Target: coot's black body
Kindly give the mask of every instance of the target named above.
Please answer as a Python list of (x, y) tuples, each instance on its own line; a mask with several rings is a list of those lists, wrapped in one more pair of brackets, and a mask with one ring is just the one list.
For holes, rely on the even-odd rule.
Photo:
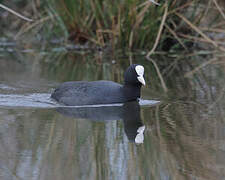
[[(62, 84), (52, 93), (51, 97), (60, 103), (71, 106), (89, 105), (100, 104), (122, 103), (135, 100), (140, 97), (140, 93), (141, 87), (144, 81), (140, 82), (137, 78), (138, 76), (140, 79), (139, 70), (134, 69), (137, 66), (144, 67), (142, 66), (133, 64), (129, 67), (125, 73), (125, 81), (124, 85), (119, 84), (111, 81), (91, 81), (93, 82), (82, 81), (66, 82)], [(143, 72), (140, 78), (143, 78)]]

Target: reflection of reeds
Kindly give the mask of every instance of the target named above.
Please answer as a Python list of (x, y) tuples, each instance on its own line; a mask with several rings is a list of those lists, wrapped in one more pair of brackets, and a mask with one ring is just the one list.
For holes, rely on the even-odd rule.
[[(58, 114), (55, 110), (5, 110), (4, 117), (14, 117), (16, 122), (9, 123), (7, 131), (0, 137), (1, 149), (1, 153), (6, 155), (0, 158), (1, 162), (4, 162), (4, 167), (18, 179), (31, 178), (35, 175), (38, 175), (39, 179), (70, 179), (75, 177), (89, 179), (107, 179), (112, 176), (115, 179), (123, 174), (128, 179), (136, 178), (141, 179), (163, 179), (162, 176), (172, 179), (177, 179), (181, 180), (190, 179), (194, 177), (205, 179), (220, 179), (225, 175), (223, 171), (220, 171), (224, 164), (223, 160), (224, 152), (219, 148), (223, 148), (224, 138), (223, 128), (225, 123), (224, 119), (220, 121), (220, 116), (215, 117), (207, 114), (204, 106), (193, 102), (177, 101), (175, 102), (163, 103), (155, 107), (147, 107), (142, 110), (142, 119), (146, 127), (144, 144), (140, 145), (129, 143), (123, 138), (124, 134), (121, 122), (91, 122), (87, 120), (68, 118)], [(24, 174), (20, 174), (22, 166), (28, 173)], [(30, 166), (25, 166), (27, 162)], [(5, 119), (4, 123), (8, 123)]]
[[(106, 124), (98, 123), (77, 119), (66, 118), (53, 110), (44, 109), (34, 110), (26, 109), (2, 110), (0, 148), (2, 155), (0, 159), (8, 171), (8, 175), (18, 176), (24, 179), (19, 173), (24, 166), (27, 171), (26, 176), (30, 180), (33, 174), (38, 173), (40, 179), (70, 179), (76, 177), (81, 177), (85, 179), (107, 179), (111, 176), (110, 172), (118, 168), (121, 174), (126, 171), (128, 179), (135, 177), (142, 179), (162, 179), (162, 176), (180, 180), (198, 177), (200, 179), (222, 179), (224, 172), (219, 172), (224, 166), (224, 125), (224, 73), (219, 64), (199, 69), (192, 78), (183, 78), (184, 72), (189, 72), (190, 68), (200, 65), (207, 58), (212, 57), (212, 51), (188, 54), (186, 59), (182, 56), (177, 55), (170, 58), (157, 56), (157, 65), (170, 93), (172, 100), (161, 104), (156, 107), (147, 107), (142, 110), (142, 119), (146, 127), (144, 144), (137, 146), (123, 141), (123, 128), (120, 124), (115, 122), (109, 125), (114, 133), (109, 132), (110, 128), (106, 128)], [(102, 58), (99, 64), (99, 56), (79, 55), (74, 53), (68, 54), (58, 54), (54, 52), (45, 55), (39, 54), (10, 54), (5, 62), (4, 70), (15, 70), (8, 67), (16, 67), (10, 63), (10, 58), (18, 62), (35, 57), (34, 66), (38, 70), (38, 62), (42, 63), (42, 69), (37, 79), (46, 77), (60, 81), (77, 80), (96, 80), (104, 78), (119, 82), (123, 80), (123, 72), (129, 64), (127, 58), (115, 59), (116, 64), (111, 64), (111, 60)], [(146, 78), (150, 86), (148, 95), (152, 96), (156, 90), (157, 97), (161, 97), (159, 92), (163, 92), (155, 67), (145, 59), (133, 56), (132, 63), (142, 63), (146, 68)], [(168, 60), (175, 62), (173, 69), (168, 66)], [(25, 68), (22, 63), (20, 71), (15, 71), (20, 75)], [(4, 126), (8, 127), (3, 132)], [(120, 168), (121, 163), (125, 166)], [(31, 157), (29, 162), (27, 156)]]
[[(153, 129), (153, 130), (145, 132), (145, 140), (144, 147), (139, 149), (138, 154), (142, 155), (137, 165), (143, 171), (139, 173), (145, 177), (151, 176), (154, 179), (160, 179), (161, 175), (175, 179), (191, 179), (194, 177), (202, 179), (221, 179), (225, 174), (220, 170), (225, 165), (219, 159), (224, 156), (223, 150), (220, 150), (221, 145), (224, 138), (223, 128), (225, 121), (221, 114), (213, 110), (215, 117), (205, 111), (205, 106), (191, 102), (179, 101), (177, 102), (161, 104), (157, 107), (149, 109), (144, 109), (144, 121), (149, 129)], [(219, 118), (223, 121), (218, 121)]]

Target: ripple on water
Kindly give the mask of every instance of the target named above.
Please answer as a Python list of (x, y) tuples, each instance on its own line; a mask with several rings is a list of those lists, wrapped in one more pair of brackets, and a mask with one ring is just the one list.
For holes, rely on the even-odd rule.
[[(66, 107), (64, 106), (59, 104), (49, 97), (52, 95), (48, 93), (33, 93), (31, 94), (0, 94), (0, 106), (9, 107), (30, 107), (43, 108)], [(155, 105), (159, 103), (159, 101), (151, 100), (146, 100), (140, 99), (139, 104), (142, 106), (150, 106)], [(123, 104), (124, 103), (119, 103), (117, 104), (107, 104), (95, 105), (75, 106), (70, 106), (72, 107), (94, 107), (113, 106), (122, 106)], [(68, 107), (70, 107), (69, 106), (65, 106)]]
[(0, 106), (9, 107), (33, 107), (46, 108), (55, 107), (58, 105), (50, 98), (50, 94), (40, 93), (34, 93), (32, 94), (0, 94)]
[(16, 90), (16, 88), (3, 84), (0, 84), (0, 89), (5, 90)]

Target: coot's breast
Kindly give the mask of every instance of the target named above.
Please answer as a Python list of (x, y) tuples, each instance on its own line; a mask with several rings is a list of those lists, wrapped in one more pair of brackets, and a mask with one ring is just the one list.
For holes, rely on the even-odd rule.
[(53, 98), (59, 102), (59, 103), (63, 103), (63, 104), (72, 106), (87, 105), (102, 104), (106, 104), (117, 103), (126, 102), (126, 98), (124, 96), (123, 90), (123, 86), (117, 83), (110, 81), (96, 81), (90, 82), (82, 81), (78, 81), (76, 82), (66, 82), (59, 86), (54, 92), (51, 96)]

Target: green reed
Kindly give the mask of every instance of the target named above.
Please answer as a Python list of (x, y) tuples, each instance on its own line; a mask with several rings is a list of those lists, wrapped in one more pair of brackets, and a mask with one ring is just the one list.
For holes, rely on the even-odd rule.
[(161, 17), (163, 13), (164, 9), (164, 5), (158, 6), (155, 5), (150, 2), (141, 0), (126, 0), (122, 1), (116, 0), (115, 1), (107, 0), (102, 1), (100, 0), (61, 0), (59, 1), (49, 0), (51, 7), (56, 10), (57, 13), (62, 20), (69, 33), (69, 39), (75, 42), (80, 44), (90, 42), (94, 44), (102, 47), (107, 46), (114, 48), (119, 48), (123, 47), (132, 49), (133, 48), (151, 48), (154, 42), (160, 23)]
[[(173, 50), (172, 51), (182, 50), (189, 51), (194, 44), (203, 42), (211, 45), (215, 48), (220, 50), (225, 51), (220, 42), (209, 37), (208, 30), (215, 33), (222, 32), (222, 28), (221, 24), (225, 12), (217, 5), (208, 3), (202, 0), (192, 0), (188, 2), (184, 0), (178, 1), (174, 1), (170, 0), (166, 1), (161, 1), (159, 6), (156, 5), (147, 0), (113, 0), (62, 0), (58, 1), (54, 0), (48, 0), (51, 8), (59, 21), (59, 24), (67, 30), (68, 38), (69, 39), (76, 44), (87, 44), (87, 42), (94, 47), (98, 46), (103, 47), (109, 47), (110, 51), (113, 51), (117, 49), (125, 50), (142, 49), (150, 52), (146, 55), (149, 56), (157, 49), (155, 48), (165, 51)], [(213, 15), (210, 18), (207, 14)], [(210, 27), (220, 27), (218, 28), (212, 28)], [(222, 6), (222, 1), (219, 1)]]

